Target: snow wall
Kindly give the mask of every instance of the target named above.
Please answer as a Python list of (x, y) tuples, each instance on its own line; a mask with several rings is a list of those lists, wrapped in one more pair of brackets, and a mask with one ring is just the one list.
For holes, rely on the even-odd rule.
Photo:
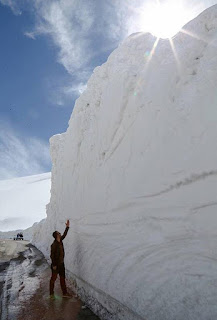
[(152, 51), (156, 39), (149, 34), (138, 33), (131, 36), (112, 53), (105, 64), (95, 69), (86, 90), (76, 102), (66, 133), (51, 138), (51, 153), (53, 162), (51, 200), (47, 208), (47, 219), (35, 228), (34, 242), (48, 257), (52, 239), (51, 234), (56, 229), (63, 232), (65, 219), (70, 218), (71, 228), (64, 242), (66, 254), (65, 262), (69, 277), (74, 281), (81, 296), (102, 319), (192, 320), (217, 319), (217, 124), (217, 7), (213, 6), (184, 27), (189, 34), (180, 33), (173, 40), (173, 48), (168, 40), (161, 40)]

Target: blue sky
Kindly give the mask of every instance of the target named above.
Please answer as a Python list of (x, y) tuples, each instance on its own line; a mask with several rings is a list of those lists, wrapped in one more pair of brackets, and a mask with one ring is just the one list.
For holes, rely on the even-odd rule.
[[(105, 62), (108, 56), (129, 33), (143, 31), (138, 24), (141, 9), (151, 1), (139, 0), (132, 1), (126, 0), (41, 0), (0, 0), (0, 38), (1, 43), (0, 60), (0, 179), (4, 179), (40, 173), (50, 171), (51, 165), (49, 154), (49, 139), (52, 135), (66, 131), (69, 119), (76, 99), (84, 89), (93, 68)], [(195, 15), (207, 7), (217, 2), (208, 0), (206, 1), (191, 1), (189, 8), (194, 9)]]

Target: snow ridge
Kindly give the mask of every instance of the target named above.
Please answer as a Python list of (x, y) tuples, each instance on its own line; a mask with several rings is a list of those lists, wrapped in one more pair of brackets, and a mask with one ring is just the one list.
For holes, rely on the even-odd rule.
[(158, 192), (158, 193), (147, 195), (141, 196), (137, 198), (146, 198), (155, 197), (165, 193), (167, 193), (176, 189), (180, 188), (180, 187), (188, 185), (204, 179), (208, 177), (217, 175), (217, 170), (211, 170), (213, 171), (205, 172), (204, 172), (200, 174), (192, 174), (189, 178), (185, 178), (183, 181), (179, 181), (175, 183), (175, 184), (168, 187), (168, 188)]
[(152, 50), (156, 39), (149, 34), (138, 33), (129, 37), (110, 56), (105, 64), (95, 69), (84, 92), (76, 102), (66, 134), (51, 137), (51, 153), (53, 162), (51, 200), (47, 208), (47, 219), (34, 228), (34, 242), (48, 257), (54, 229), (63, 232), (65, 219), (70, 218), (71, 228), (65, 241), (66, 257), (66, 267), (76, 289), (87, 303), (104, 319), (192, 320), (217, 319), (216, 302), (217, 298), (216, 283), (217, 276), (216, 259), (217, 236), (216, 199), (217, 180), (216, 113), (217, 59), (216, 51), (217, 41), (217, 6), (214, 6), (186, 25), (187, 34), (180, 33), (173, 39), (174, 51), (168, 40), (160, 40), (156, 49)]

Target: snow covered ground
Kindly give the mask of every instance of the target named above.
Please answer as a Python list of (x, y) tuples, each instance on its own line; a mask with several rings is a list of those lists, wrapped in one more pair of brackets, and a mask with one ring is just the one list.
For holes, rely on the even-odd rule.
[(216, 146), (217, 128), (217, 5), (206, 11), (184, 27), (192, 35), (180, 33), (173, 40), (173, 47), (168, 40), (161, 40), (153, 51), (155, 40), (150, 34), (137, 33), (131, 36), (111, 55), (106, 63), (94, 71), (86, 90), (77, 101), (66, 133), (51, 138), (51, 152), (53, 161), (51, 199), (47, 212), (48, 218), (34, 228), (34, 242), (48, 257), (54, 229), (63, 232), (65, 219), (70, 218), (71, 228), (65, 241), (66, 267), (71, 278), (76, 280), (79, 292), (103, 319), (193, 320), (216, 319), (217, 315), (217, 171), (217, 150)]
[[(51, 173), (46, 173), (44, 174), (36, 175), (13, 179), (0, 181), (0, 231), (6, 231), (21, 229), (25, 229), (32, 226), (34, 222), (38, 222), (45, 218), (46, 218), (46, 204), (49, 203), (50, 197)], [(13, 237), (14, 233), (1, 234), (4, 236)]]

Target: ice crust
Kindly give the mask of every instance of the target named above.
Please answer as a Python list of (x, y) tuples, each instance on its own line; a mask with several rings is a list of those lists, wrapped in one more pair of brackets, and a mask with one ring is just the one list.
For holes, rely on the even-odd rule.
[(103, 319), (194, 320), (217, 319), (217, 178), (217, 6), (213, 6), (184, 27), (194, 36), (180, 33), (173, 39), (175, 55), (168, 40), (160, 40), (153, 56), (149, 56), (156, 39), (149, 34), (135, 33), (127, 39), (110, 56), (105, 64), (95, 69), (84, 92), (76, 102), (66, 133), (51, 138), (51, 153), (53, 162), (51, 200), (47, 208), (47, 219), (35, 228), (34, 242), (48, 257), (52, 239), (51, 235), (54, 230), (63, 231), (65, 219), (70, 219), (71, 227), (67, 237), (64, 241), (66, 254), (65, 262), (70, 278), (76, 280), (78, 290), (82, 296)]

